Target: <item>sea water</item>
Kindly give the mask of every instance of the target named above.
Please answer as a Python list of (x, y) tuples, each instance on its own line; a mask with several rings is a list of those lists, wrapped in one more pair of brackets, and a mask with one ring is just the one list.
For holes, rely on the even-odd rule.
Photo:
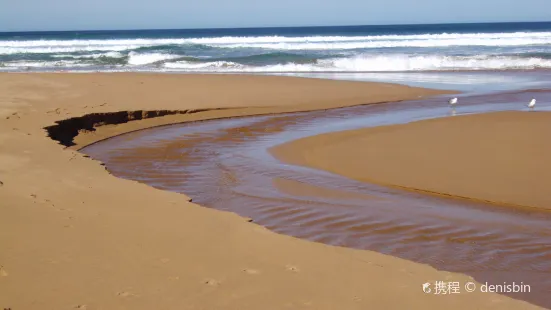
[(121, 31), (83, 31), (0, 33), (0, 71), (113, 71), (251, 73), (302, 73), (337, 72), (346, 73), (369, 72), (410, 72), (551, 69), (551, 22), (533, 23), (452, 24), (376, 26), (262, 28), (234, 29), (143, 30)]

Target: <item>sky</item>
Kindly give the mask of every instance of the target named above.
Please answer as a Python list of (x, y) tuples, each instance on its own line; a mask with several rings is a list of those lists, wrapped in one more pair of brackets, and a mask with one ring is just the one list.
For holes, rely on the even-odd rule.
[(149, 29), (217, 28), (288, 26), (375, 25), (386, 24), (451, 23), (518, 21), (551, 21), (551, 0), (545, 0), (340, 0), (194, 0), (25, 0), (0, 0), (0, 32), (9, 31), (99, 30)]

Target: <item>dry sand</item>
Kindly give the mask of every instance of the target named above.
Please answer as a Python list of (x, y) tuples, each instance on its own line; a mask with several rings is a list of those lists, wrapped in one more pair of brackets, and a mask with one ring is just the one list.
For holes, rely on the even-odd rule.
[(153, 115), (149, 113), (125, 113), (130, 110), (181, 110), (243, 107), (238, 109), (183, 114), (101, 127), (91, 133), (77, 136), (74, 140), (79, 146), (118, 133), (159, 124), (203, 118), (321, 108), (394, 100), (411, 99), (439, 92), (401, 86), (274, 77), (126, 74), (0, 74), (0, 239), (0, 308), (27, 309), (349, 309), (432, 309), (438, 307), (449, 309), (531, 309), (532, 305), (495, 294), (465, 293), (443, 296), (423, 294), (421, 283), (438, 280), (466, 282), (469, 278), (463, 275), (439, 271), (430, 267), (372, 252), (333, 247), (275, 234), (234, 214), (209, 209), (190, 203), (184, 195), (157, 190), (146, 185), (112, 176), (97, 162), (48, 138), (43, 128), (63, 119), (97, 113), (94, 117), (65, 123), (64, 138), (72, 139), (70, 126), (115, 121), (107, 112), (124, 111), (116, 116), (116, 122)]
[(332, 133), (297, 140), (272, 149), (277, 156), (285, 161), (325, 170), (359, 180), (452, 196), (485, 201), (504, 205), (551, 209), (551, 167), (548, 162), (551, 157), (551, 113), (541, 112), (523, 112), (509, 111), (483, 114), (460, 116), (421, 121), (405, 124)]

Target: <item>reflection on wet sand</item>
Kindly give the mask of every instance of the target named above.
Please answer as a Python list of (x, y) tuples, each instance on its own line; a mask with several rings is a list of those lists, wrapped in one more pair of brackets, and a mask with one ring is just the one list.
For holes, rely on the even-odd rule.
[[(333, 131), (408, 122), (422, 119), (449, 116), (450, 110), (443, 97), (423, 101), (395, 103), (284, 115), (252, 117), (183, 124), (134, 132), (98, 143), (81, 150), (94, 158), (101, 160), (114, 175), (143, 182), (161, 189), (185, 193), (201, 205), (235, 212), (277, 232), (329, 244), (372, 250), (432, 265), (437, 268), (469, 274), (482, 282), (498, 283), (520, 281), (531, 285), (532, 292), (509, 295), (551, 308), (548, 296), (551, 289), (551, 212), (521, 210), (430, 196), (362, 183), (320, 171), (284, 164), (273, 158), (267, 151), (272, 146), (303, 137)], [(457, 114), (519, 109), (519, 103), (533, 96), (534, 91), (462, 97)], [(538, 97), (551, 99), (551, 92), (538, 90)]]

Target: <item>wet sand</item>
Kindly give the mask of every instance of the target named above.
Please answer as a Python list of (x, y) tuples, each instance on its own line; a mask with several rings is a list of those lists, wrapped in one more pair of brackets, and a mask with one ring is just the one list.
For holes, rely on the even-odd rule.
[[(452, 279), (463, 283), (469, 280), (468, 276), (436, 270), (432, 267), (373, 252), (327, 246), (277, 234), (232, 213), (213, 210), (190, 203), (185, 195), (155, 189), (146, 185), (114, 177), (97, 162), (52, 141), (44, 129), (63, 119), (75, 118), (63, 124), (63, 129), (49, 131), (72, 147), (138, 128), (181, 121), (260, 113), (308, 110), (383, 101), (405, 100), (438, 93), (425, 90), (398, 86), (271, 77), (128, 74), (0, 74), (0, 296), (0, 307), (15, 309), (291, 309), (361, 309), (372, 308), (405, 309), (446, 307), (452, 309), (475, 307), (487, 309), (525, 309), (536, 308), (524, 302), (495, 294), (483, 293), (459, 294), (443, 297), (422, 293), (421, 283)], [(160, 110), (185, 113), (154, 118)], [(94, 117), (78, 118), (92, 113)]]
[[(445, 98), (437, 97), (422, 100), (301, 113), (208, 121), (149, 129), (120, 136), (83, 148), (83, 152), (105, 163), (108, 170), (117, 176), (145, 183), (160, 189), (183, 193), (193, 198), (194, 202), (216, 209), (235, 212), (277, 232), (323, 243), (375, 251), (430, 265), (436, 268), (470, 275), (480, 282), (498, 283), (517, 281), (532, 284), (532, 291), (526, 294), (516, 293), (509, 296), (547, 307), (551, 306), (547, 297), (551, 288), (551, 247), (550, 212), (508, 208), (465, 200), (450, 199), (384, 187), (281, 162), (272, 157), (268, 151), (277, 145), (302, 138), (330, 132), (408, 122), (430, 118), (447, 117), (450, 112)], [(463, 96), (458, 115), (505, 110), (519, 110), (519, 103), (536, 95), (543, 100), (551, 97), (551, 92), (542, 90)]]
[(531, 113), (516, 111), (458, 116), (451, 118), (428, 120), (399, 125), (339, 132), (305, 138), (274, 148), (273, 153), (286, 162), (321, 169), (362, 181), (413, 189), (436, 194), (488, 202), (496, 204), (544, 209), (551, 209), (551, 196), (547, 193), (551, 185), (551, 167), (548, 162), (551, 157), (551, 146), (548, 142), (551, 137), (551, 112)]

